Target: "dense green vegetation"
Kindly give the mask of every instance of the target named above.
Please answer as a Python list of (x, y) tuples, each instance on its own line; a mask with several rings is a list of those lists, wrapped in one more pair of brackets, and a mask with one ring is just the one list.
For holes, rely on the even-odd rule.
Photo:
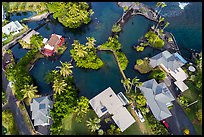
[(83, 96), (77, 99), (77, 95), (78, 91), (75, 87), (74, 84), (74, 80), (72, 74), (72, 70), (70, 70), (74, 67), (69, 63), (67, 62), (61, 62), (62, 66), (57, 68), (60, 68), (60, 70), (54, 70), (48, 73), (46, 77), (47, 82), (52, 84), (52, 85), (54, 92), (54, 98), (55, 102), (53, 108), (52, 110), (51, 108), (51, 116), (54, 122), (52, 126), (51, 127), (51, 133), (53, 134), (57, 134), (57, 135), (61, 134), (62, 128), (62, 121), (65, 117), (74, 113), (74, 115), (76, 118), (76, 120), (80, 121), (82, 120), (84, 115), (88, 112), (89, 102), (88, 104), (88, 99), (84, 97)]
[(33, 11), (39, 13), (46, 11), (47, 11), (46, 2), (4, 2), (2, 3), (6, 11), (10, 13), (16, 12), (20, 12)]
[(164, 80), (166, 76), (166, 73), (163, 71), (159, 69), (157, 69), (153, 70), (154, 71), (150, 74), (149, 78), (152, 79), (156, 79), (158, 81)]
[(82, 44), (80, 44), (78, 40), (74, 40), (74, 43), (71, 45), (73, 46), (71, 50), (70, 51), (71, 55), (76, 63), (76, 66), (81, 68), (92, 69), (98, 69), (102, 67), (103, 65), (103, 64), (102, 60), (98, 57), (97, 58), (96, 49), (94, 46), (95, 44), (95, 39), (90, 37), (87, 37), (87, 41), (86, 46)]
[(153, 47), (158, 48), (162, 48), (164, 45), (164, 41), (160, 38), (158, 38), (160, 37), (153, 32), (154, 31), (149, 31), (146, 35), (145, 33), (145, 37), (150, 45)]
[(101, 45), (100, 46), (98, 49), (101, 50), (110, 50), (114, 53), (118, 60), (121, 68), (123, 70), (125, 70), (128, 64), (128, 60), (124, 53), (121, 52), (121, 43), (119, 43), (118, 38), (118, 36), (113, 36), (115, 37), (109, 37), (108, 40), (109, 41), (107, 41)]
[(160, 122), (156, 120), (154, 116), (150, 113), (147, 113), (146, 119), (147, 117), (149, 124), (149, 125), (153, 134), (156, 135), (169, 135), (168, 131), (167, 130), (164, 126), (164, 125), (160, 123)]
[(14, 66), (10, 65), (6, 70), (6, 73), (8, 80), (12, 82), (12, 90), (14, 91), (15, 95), (19, 101), (25, 99), (25, 92), (21, 92), (24, 88), (25, 90), (25, 85), (32, 85), (33, 83), (33, 81), (30, 75), (29, 76), (28, 68), (26, 66), (34, 59), (36, 54), (40, 52), (39, 51), (40, 46), (44, 46), (41, 44), (39, 44), (38, 38), (40, 37), (40, 40), (42, 40), (42, 37), (39, 36), (34, 36), (33, 38), (38, 42), (32, 41), (31, 40), (31, 44), (33, 44), (33, 48), (29, 51), (27, 52), (25, 56), (21, 58), (19, 62)]
[(89, 5), (85, 2), (49, 2), (47, 5), (49, 12), (53, 13), (53, 17), (56, 19), (66, 27), (71, 28), (77, 28), (81, 26), (83, 24), (88, 24), (91, 20), (90, 16), (94, 13), (93, 12), (92, 9), (88, 10), (89, 9)]
[[(9, 135), (19, 135), (19, 133), (15, 124), (14, 118), (10, 110), (6, 110), (2, 112), (2, 134)], [(4, 131), (3, 129), (4, 127)]]

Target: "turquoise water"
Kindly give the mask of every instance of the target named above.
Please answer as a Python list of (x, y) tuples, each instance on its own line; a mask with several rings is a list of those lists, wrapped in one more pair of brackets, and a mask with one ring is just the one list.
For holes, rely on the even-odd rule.
[[(99, 45), (103, 43), (107, 40), (111, 33), (111, 28), (114, 23), (119, 19), (122, 14), (123, 10), (117, 6), (115, 2), (104, 2), (100, 3), (94, 2), (93, 1), (92, 6), (94, 12), (91, 23), (73, 31), (66, 28), (56, 21), (50, 22), (46, 25), (39, 29), (38, 32), (44, 37), (49, 38), (52, 33), (60, 34), (67, 39), (68, 43), (68, 48), (65, 52), (60, 58), (62, 62), (71, 60), (70, 53), (71, 45), (74, 39), (78, 39), (81, 43), (85, 43), (88, 36), (96, 38), (96, 44)], [(99, 57), (104, 61), (104, 65), (101, 69), (97, 70), (87, 70), (74, 67), (73, 72), (74, 77), (76, 85), (80, 90), (79, 96), (85, 96), (90, 99), (99, 93), (103, 90), (110, 86), (117, 93), (124, 90), (124, 89), (120, 81), (122, 78), (115, 60), (113, 55), (109, 52), (103, 52), (101, 51), (97, 53)], [(128, 65), (125, 71), (126, 76), (132, 78), (136, 76), (140, 78), (144, 82), (147, 78), (149, 74), (141, 75), (136, 71), (133, 68), (137, 59), (152, 56), (160, 52), (147, 46), (143, 52), (136, 52), (132, 47), (138, 43), (138, 39), (146, 33), (150, 26), (154, 24), (154, 22), (150, 21), (145, 18), (141, 16), (137, 16), (130, 19), (124, 27), (123, 32), (121, 32), (119, 39), (122, 45), (122, 50), (126, 55), (129, 61)], [(189, 47), (195, 49), (201, 50), (201, 28), (202, 28), (199, 17), (203, 15), (199, 12), (195, 15), (195, 9), (189, 8), (186, 7), (186, 12), (184, 9), (183, 13), (179, 13), (183, 16), (173, 16), (168, 17), (170, 24), (168, 30), (174, 34), (178, 44), (184, 46)], [(55, 69), (55, 67), (60, 65), (59, 59), (58, 61), (49, 61), (45, 59), (39, 59), (33, 68), (30, 72), (31, 75), (38, 86), (40, 94), (46, 94), (51, 92), (51, 86), (44, 82), (44, 77), (48, 71)], [(26, 54), (27, 50), (19, 49), (17, 44), (16, 46), (12, 48), (15, 57), (20, 58)], [(190, 22), (188, 16), (183, 14), (190, 14), (189, 11), (194, 11), (192, 16), (196, 16)], [(38, 23), (32, 22), (27, 24), (29, 27), (34, 28), (38, 25), (36, 24)], [(192, 6), (199, 7), (197, 2), (194, 6), (192, 3)]]

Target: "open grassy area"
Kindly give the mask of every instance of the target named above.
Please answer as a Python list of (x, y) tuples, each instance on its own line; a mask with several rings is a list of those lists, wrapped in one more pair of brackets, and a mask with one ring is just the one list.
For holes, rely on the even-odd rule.
[(19, 135), (19, 132), (18, 131), (15, 123), (14, 118), (10, 110), (6, 110), (2, 112), (2, 135)]
[(84, 118), (83, 118), (81, 123), (77, 122), (75, 119), (73, 114), (70, 115), (66, 117), (62, 120), (62, 124), (63, 128), (62, 132), (64, 132), (61, 134), (66, 135), (90, 135), (90, 133), (86, 125), (86, 121), (90, 118), (97, 117), (97, 116), (93, 110), (89, 110), (89, 111)]
[(194, 104), (193, 105), (188, 107), (190, 109), (188, 112), (185, 108), (184, 110), (186, 114), (193, 124), (197, 134), (200, 135), (202, 135), (202, 123), (200, 123), (197, 119), (196, 112), (200, 109), (202, 109), (202, 97), (199, 96), (200, 93), (202, 96), (202, 90), (200, 90), (196, 89), (194, 84), (190, 81), (185, 81), (185, 82), (189, 88), (189, 89), (185, 91), (182, 95), (183, 96), (187, 99), (189, 103), (191, 103), (197, 100), (198, 100), (198, 102)]
[(144, 59), (142, 64), (140, 65), (136, 64), (134, 67), (135, 70), (137, 70), (142, 74), (144, 74), (149, 72), (153, 69), (152, 68), (149, 64), (149, 60), (148, 59)]

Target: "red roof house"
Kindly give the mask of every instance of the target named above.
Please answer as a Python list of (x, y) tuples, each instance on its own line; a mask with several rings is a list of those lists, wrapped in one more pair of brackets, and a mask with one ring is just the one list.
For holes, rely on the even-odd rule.
[(64, 43), (64, 39), (61, 35), (53, 34), (52, 34), (50, 38), (45, 44), (45, 46), (42, 53), (47, 56), (51, 56), (55, 54), (54, 53), (57, 49), (57, 48), (63, 44)]

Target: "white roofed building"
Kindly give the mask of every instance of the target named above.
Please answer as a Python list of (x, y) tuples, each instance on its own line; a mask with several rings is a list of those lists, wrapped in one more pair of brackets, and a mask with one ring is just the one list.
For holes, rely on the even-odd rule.
[(14, 21), (11, 22), (2, 27), (2, 32), (7, 35), (8, 35), (13, 32), (14, 34), (12, 35), (14, 35), (20, 32), (20, 29), (21, 31), (24, 27), (17, 21), (12, 22)]
[(102, 117), (103, 115), (107, 113), (112, 114), (112, 118), (116, 124), (120, 129), (122, 132), (124, 131), (135, 122), (135, 120), (125, 107), (124, 108), (123, 104), (111, 88), (109, 87), (93, 98), (89, 101), (90, 104), (98, 116), (98, 117)]

